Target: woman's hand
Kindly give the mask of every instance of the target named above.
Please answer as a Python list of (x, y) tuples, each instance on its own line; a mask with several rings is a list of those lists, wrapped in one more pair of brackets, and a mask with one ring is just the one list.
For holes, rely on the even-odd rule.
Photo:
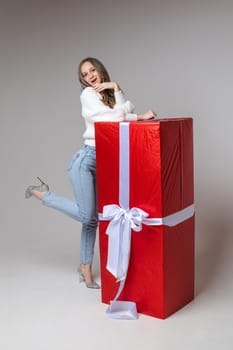
[(102, 83), (98, 83), (93, 86), (93, 88), (96, 92), (100, 92), (106, 89), (113, 89), (115, 93), (116, 92), (121, 90), (119, 86), (116, 82), (106, 82)]
[(146, 120), (154, 118), (158, 117), (157, 116), (157, 114), (153, 111), (150, 110), (148, 111), (143, 114), (139, 114), (138, 116), (138, 120)]

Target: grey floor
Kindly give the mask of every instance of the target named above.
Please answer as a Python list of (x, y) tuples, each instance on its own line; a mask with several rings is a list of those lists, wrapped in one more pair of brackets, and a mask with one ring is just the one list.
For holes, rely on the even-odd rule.
[[(5, 237), (1, 244), (1, 257), (0, 274), (1, 278), (0, 299), (0, 327), (1, 331), (0, 348), (6, 350), (22, 349), (27, 350), (45, 350), (49, 349), (64, 350), (73, 350), (83, 346), (86, 350), (95, 348), (102, 349), (158, 349), (231, 349), (232, 343), (233, 308), (232, 295), (233, 295), (231, 246), (232, 240), (230, 235), (220, 236), (216, 230), (203, 240), (201, 232), (196, 231), (196, 297), (194, 301), (167, 319), (161, 320), (140, 314), (138, 321), (122, 321), (109, 319), (105, 314), (106, 306), (100, 302), (100, 291), (87, 289), (83, 284), (79, 284), (76, 270), (79, 258), (79, 239), (80, 225), (72, 220), (41, 206), (33, 199), (27, 200), (19, 199), (21, 214), (16, 221), (6, 215), (2, 220)], [(99, 267), (98, 244), (97, 240), (94, 273), (99, 281)]]

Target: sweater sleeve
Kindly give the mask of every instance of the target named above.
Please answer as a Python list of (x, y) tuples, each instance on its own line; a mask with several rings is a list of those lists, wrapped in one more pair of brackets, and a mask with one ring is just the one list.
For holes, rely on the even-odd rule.
[(86, 87), (83, 91), (80, 97), (81, 104), (82, 108), (82, 114), (85, 119), (90, 123), (101, 121), (116, 121), (133, 120), (137, 120), (137, 115), (132, 113), (134, 109), (134, 107), (130, 101), (125, 101), (124, 97), (122, 93), (120, 94), (116, 93), (118, 97), (116, 97), (116, 104), (113, 109), (106, 105), (102, 103), (100, 94), (96, 93), (91, 87)]
[(126, 101), (125, 97), (122, 91), (123, 90), (119, 90), (119, 91), (114, 92), (115, 99), (116, 101), (116, 105), (121, 105), (125, 103)]
[(114, 93), (116, 102), (116, 108), (121, 108), (124, 112), (125, 113), (133, 113), (135, 108), (133, 104), (128, 100), (126, 100), (124, 95), (122, 91), (121, 90)]

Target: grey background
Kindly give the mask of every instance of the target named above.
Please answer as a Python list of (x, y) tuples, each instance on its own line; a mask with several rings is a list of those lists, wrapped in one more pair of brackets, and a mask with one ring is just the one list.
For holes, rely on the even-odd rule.
[[(98, 1), (69, 1), (0, 0), (0, 99), (0, 111), (1, 125), (0, 134), (1, 176), (0, 309), (1, 349), (75, 349), (82, 344), (88, 349), (99, 347), (147, 349), (194, 349), (198, 347), (216, 349), (232, 349), (232, 295), (233, 291), (232, 274), (232, 201), (233, 195), (232, 136), (233, 48), (232, 44), (233, 30), (233, 1), (190, 0)], [(82, 145), (83, 121), (80, 115), (79, 93), (80, 89), (76, 74), (79, 61), (89, 55), (97, 57), (104, 62), (113, 80), (118, 81), (129, 99), (134, 103), (138, 112), (153, 108), (161, 117), (194, 116), (196, 235), (196, 299), (186, 307), (164, 321), (141, 315), (137, 322), (120, 322), (107, 319), (105, 315), (105, 305), (101, 304), (99, 291), (91, 291), (78, 284), (76, 270), (79, 259), (79, 240), (80, 224), (58, 213), (43, 207), (36, 200), (25, 201), (24, 196), (25, 186), (35, 183), (37, 175), (50, 184), (51, 189), (72, 199), (72, 195), (65, 169), (70, 157)], [(97, 241), (94, 273), (99, 279), (98, 245)]]

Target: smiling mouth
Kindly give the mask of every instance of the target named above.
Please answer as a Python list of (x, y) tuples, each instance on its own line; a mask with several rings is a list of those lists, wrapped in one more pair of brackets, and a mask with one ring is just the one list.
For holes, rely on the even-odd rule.
[(94, 79), (90, 81), (92, 85), (93, 84), (97, 81), (97, 78)]

